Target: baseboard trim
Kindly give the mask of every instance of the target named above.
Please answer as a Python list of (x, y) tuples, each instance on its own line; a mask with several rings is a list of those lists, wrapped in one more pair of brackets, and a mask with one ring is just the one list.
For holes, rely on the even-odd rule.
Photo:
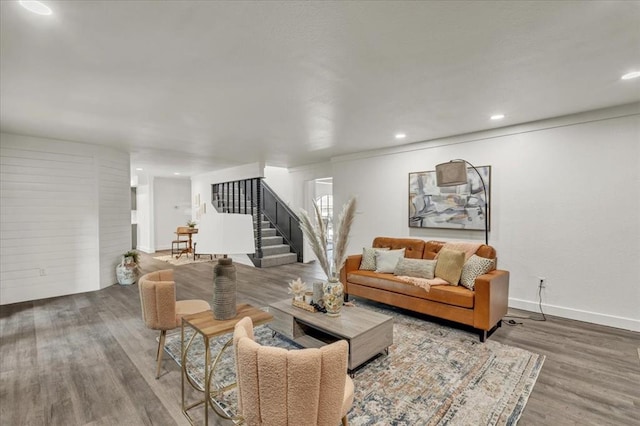
[[(564, 318), (597, 324), (617, 328), (633, 331), (640, 332), (640, 320), (586, 311), (559, 306), (544, 304), (543, 302), (542, 306), (544, 313), (547, 314)], [(534, 312), (540, 312), (539, 303), (519, 299), (509, 298), (509, 307)]]

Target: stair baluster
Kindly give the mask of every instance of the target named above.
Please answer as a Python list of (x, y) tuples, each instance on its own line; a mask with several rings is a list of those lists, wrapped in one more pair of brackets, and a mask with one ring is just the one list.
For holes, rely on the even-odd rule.
[[(302, 262), (303, 258), (302, 249), (302, 233), (299, 226), (299, 219), (290, 209), (261, 178), (252, 178), (243, 180), (212, 184), (212, 203), (218, 212), (230, 214), (237, 213), (251, 214), (255, 222), (256, 250), (252, 259), (256, 266), (271, 266), (290, 262), (285, 254), (293, 251), (298, 262)], [(265, 254), (266, 237), (268, 241), (269, 254)], [(264, 229), (263, 219), (268, 226)]]

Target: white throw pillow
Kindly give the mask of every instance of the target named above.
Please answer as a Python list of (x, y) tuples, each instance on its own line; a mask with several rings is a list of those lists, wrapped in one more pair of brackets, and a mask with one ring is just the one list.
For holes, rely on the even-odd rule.
[(375, 272), (382, 273), (393, 273), (397, 264), (400, 259), (404, 257), (405, 249), (403, 249), (384, 251), (379, 251), (375, 253), (376, 261), (376, 268)]
[(365, 270), (376, 271), (376, 262), (375, 253), (379, 251), (388, 251), (390, 248), (363, 248), (363, 253), (359, 270)]

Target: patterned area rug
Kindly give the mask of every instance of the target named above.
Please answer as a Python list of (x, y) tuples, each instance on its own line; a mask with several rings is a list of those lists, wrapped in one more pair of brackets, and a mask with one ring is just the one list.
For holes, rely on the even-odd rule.
[(178, 259), (175, 258), (175, 255), (161, 255), (163, 256), (154, 257), (154, 259), (166, 262), (172, 265), (176, 266), (180, 266), (189, 264), (198, 263), (211, 262), (212, 260), (209, 255), (202, 255), (198, 257), (199, 258), (194, 260), (192, 255), (188, 257), (183, 255)]
[[(520, 417), (543, 364), (544, 356), (489, 340), (480, 344), (477, 335), (471, 333), (400, 314), (394, 311), (361, 304), (366, 307), (394, 317), (394, 342), (387, 355), (381, 354), (357, 370), (354, 378), (355, 388), (355, 403), (348, 415), (349, 424), (355, 426), (372, 425), (515, 425)], [(196, 383), (203, 383), (204, 347), (202, 339), (197, 336), (189, 352), (188, 361), (190, 375)], [(223, 357), (215, 376), (215, 382), (225, 384), (236, 381), (232, 349), (228, 349)], [(256, 341), (264, 345), (295, 348), (293, 343), (279, 336), (273, 337), (267, 325), (255, 328)], [(166, 351), (179, 365), (181, 348), (180, 333), (167, 336)], [(236, 412), (235, 389), (221, 396), (221, 407), (230, 412)], [(211, 343), (212, 358), (232, 335), (227, 335)]]

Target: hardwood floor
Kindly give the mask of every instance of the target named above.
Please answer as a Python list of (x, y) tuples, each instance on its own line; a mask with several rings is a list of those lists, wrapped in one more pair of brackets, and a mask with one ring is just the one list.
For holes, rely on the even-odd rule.
[[(155, 353), (157, 332), (145, 328), (141, 319), (137, 285), (127, 286), (115, 285), (100, 291), (9, 305), (0, 306), (0, 425), (188, 425), (180, 410), (180, 369), (166, 355), (160, 380), (155, 380)], [(546, 360), (519, 424), (524, 425), (640, 425), (640, 334), (622, 330), (548, 316), (547, 322), (513, 318), (525, 324), (514, 326), (503, 325), (490, 339), (546, 355)], [(309, 284), (322, 278), (322, 271), (315, 265), (294, 264), (264, 269), (256, 269), (236, 264), (238, 280), (238, 302), (262, 306), (286, 297), (288, 281), (300, 277)], [(178, 299), (197, 298), (211, 300), (213, 263), (200, 263), (175, 268)], [(141, 269), (145, 272), (166, 268), (167, 264), (142, 254)]]

